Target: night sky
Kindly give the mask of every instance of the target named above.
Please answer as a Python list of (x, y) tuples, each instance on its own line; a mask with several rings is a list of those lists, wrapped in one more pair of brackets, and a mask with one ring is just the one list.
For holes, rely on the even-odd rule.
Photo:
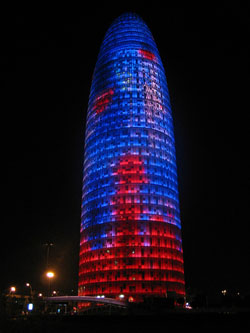
[(248, 42), (247, 9), (227, 1), (222, 7), (205, 6), (197, 7), (154, 6), (153, 2), (143, 6), (104, 7), (46, 10), (46, 8), (20, 14), (7, 23), (2, 44), (1, 63), (3, 88), (1, 100), (2, 130), (2, 181), (3, 205), (1, 217), (1, 265), (0, 292), (14, 283), (19, 289), (28, 281), (36, 291), (45, 289), (46, 249), (43, 244), (49, 241), (55, 243), (51, 250), (50, 264), (57, 274), (52, 286), (65, 294), (77, 289), (82, 173), (85, 122), (92, 75), (102, 40), (107, 29), (115, 18), (126, 11), (136, 12), (144, 19), (153, 34), (165, 68), (169, 88), (174, 119), (181, 213), (186, 286), (189, 292), (219, 293), (223, 289), (246, 293), (250, 291), (249, 284), (250, 250), (249, 241), (249, 139)]

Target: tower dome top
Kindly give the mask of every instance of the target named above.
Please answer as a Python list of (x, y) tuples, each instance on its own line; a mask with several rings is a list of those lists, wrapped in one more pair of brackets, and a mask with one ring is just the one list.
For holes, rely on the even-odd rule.
[(137, 13), (133, 12), (124, 12), (124, 13), (117, 17), (114, 21), (114, 23), (117, 21), (139, 21), (144, 22), (142, 18)]
[(152, 35), (147, 25), (143, 19), (137, 13), (131, 12), (125, 12), (119, 16), (115, 19), (114, 20), (107, 31), (105, 37), (111, 33), (117, 31), (121, 31), (125, 30), (130, 31), (139, 30), (137, 31), (143, 30), (149, 32), (152, 39)]
[(152, 34), (146, 23), (144, 21), (139, 15), (133, 12), (125, 12), (114, 20), (108, 29), (104, 37), (100, 50), (98, 58), (97, 64), (106, 60), (112, 53), (113, 55), (118, 51), (126, 49), (144, 49), (148, 51), (152, 52), (159, 58), (160, 58), (157, 47)]

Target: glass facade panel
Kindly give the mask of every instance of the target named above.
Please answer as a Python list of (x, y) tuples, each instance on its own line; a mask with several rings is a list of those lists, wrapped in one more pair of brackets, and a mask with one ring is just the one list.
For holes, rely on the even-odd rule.
[(127, 298), (139, 300), (148, 295), (164, 296), (169, 292), (174, 292), (179, 296), (184, 296), (185, 292), (181, 230), (173, 123), (168, 89), (164, 69), (156, 45), (149, 29), (142, 19), (135, 14), (128, 13), (117, 18), (108, 30), (101, 47), (94, 72), (90, 94), (86, 125), (81, 232), (79, 274), (79, 295), (98, 295), (103, 294), (108, 297), (118, 297), (122, 293)]

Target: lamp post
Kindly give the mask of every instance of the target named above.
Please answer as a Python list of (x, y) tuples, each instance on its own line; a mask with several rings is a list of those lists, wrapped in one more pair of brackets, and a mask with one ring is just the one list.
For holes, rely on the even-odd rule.
[(10, 295), (13, 296), (13, 295), (16, 291), (16, 287), (15, 286), (11, 286), (10, 289)]
[(16, 305), (15, 298), (14, 296), (16, 291), (16, 287), (15, 286), (11, 286), (9, 289), (8, 299), (7, 302), (7, 306), (6, 311), (11, 315), (15, 314), (16, 312)]
[(30, 294), (32, 297), (33, 293), (32, 287), (30, 283), (26, 283), (26, 287), (29, 287), (30, 289)]
[(46, 274), (46, 275), (48, 279), (48, 296), (50, 296), (51, 292), (51, 281), (54, 277), (55, 276), (54, 272), (50, 271), (49, 270)]
[(49, 265), (50, 249), (51, 247), (55, 245), (51, 242), (46, 242), (48, 243), (43, 244), (46, 248), (47, 251), (46, 256), (46, 265), (47, 269), (49, 269)]

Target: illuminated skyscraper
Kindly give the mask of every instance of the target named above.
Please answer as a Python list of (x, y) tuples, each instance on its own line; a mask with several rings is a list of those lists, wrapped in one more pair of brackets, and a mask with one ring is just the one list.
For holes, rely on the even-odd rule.
[(101, 47), (94, 72), (89, 101), (86, 126), (80, 251), (79, 274), (79, 295), (104, 295), (108, 297), (124, 297), (131, 300), (140, 300), (145, 296), (164, 296), (170, 292), (174, 292), (179, 296), (185, 296), (183, 260), (175, 148), (172, 115), (166, 78), (160, 56), (150, 30), (141, 18), (135, 14), (128, 13), (118, 17), (108, 29)]

